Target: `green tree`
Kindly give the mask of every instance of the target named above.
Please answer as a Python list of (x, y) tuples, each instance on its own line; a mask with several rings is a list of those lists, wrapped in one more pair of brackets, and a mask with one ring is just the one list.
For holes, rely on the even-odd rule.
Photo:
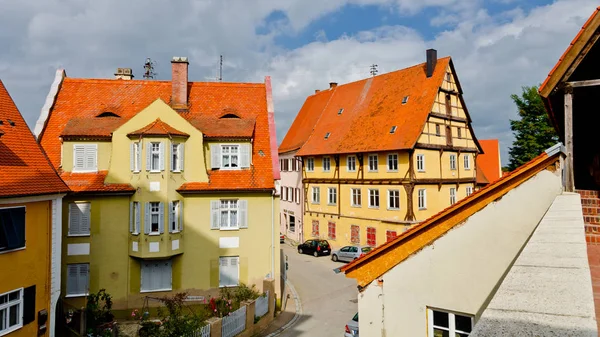
[(541, 98), (538, 93), (538, 86), (523, 87), (521, 96), (514, 94), (510, 96), (517, 106), (520, 120), (510, 120), (511, 128), (515, 137), (515, 139), (509, 151), (510, 161), (508, 167), (511, 171), (529, 161), (540, 154), (545, 150), (558, 142), (558, 137), (547, 114)]

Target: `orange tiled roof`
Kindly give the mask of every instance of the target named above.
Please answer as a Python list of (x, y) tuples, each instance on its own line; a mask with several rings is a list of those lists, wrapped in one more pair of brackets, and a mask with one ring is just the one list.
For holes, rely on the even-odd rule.
[(237, 118), (218, 118), (210, 116), (199, 116), (189, 119), (190, 123), (203, 132), (205, 138), (243, 138), (245, 139), (252, 138), (256, 121), (254, 118), (247, 118), (243, 119)]
[(438, 238), (454, 227), (462, 223), (470, 216), (519, 185), (557, 161), (561, 153), (552, 148), (493, 183), (452, 205), (408, 230), (392, 240), (378, 247), (362, 257), (339, 268), (349, 277), (356, 278), (360, 287), (364, 287), (374, 280), (424, 247), (430, 245)]
[(249, 170), (229, 171), (209, 171), (209, 182), (192, 182), (184, 183), (177, 191), (181, 193), (220, 191), (245, 191), (250, 189), (249, 186), (263, 187), (261, 188), (250, 188), (253, 190), (270, 190), (269, 181), (265, 180), (265, 176), (260, 174), (255, 168), (250, 168)]
[[(52, 166), (31, 132), (2, 82), (0, 80), (0, 119), (3, 123), (0, 127), (0, 172), (0, 198), (35, 195), (39, 195), (68, 192), (69, 190)], [(14, 122), (14, 126), (10, 125), (9, 121)]]
[(101, 118), (96, 118), (92, 119), (86, 118), (74, 118), (69, 120), (60, 135), (65, 138), (76, 137), (106, 138), (112, 137), (112, 131), (119, 127), (123, 122), (119, 117), (103, 117)]
[(488, 140), (479, 140), (479, 142), (484, 152), (484, 153), (477, 155), (477, 171), (482, 173), (485, 178), (491, 183), (495, 181), (501, 177), (501, 165), (499, 147), (499, 141), (496, 139), (492, 139)]
[(476, 184), (484, 186), (490, 183), (489, 179), (486, 176), (483, 170), (478, 167), (476, 171)]
[(135, 188), (128, 184), (106, 184), (105, 181), (108, 171), (100, 171), (96, 173), (77, 173), (65, 172), (61, 174), (61, 178), (65, 181), (72, 191), (76, 193), (88, 193), (111, 192), (115, 193), (119, 192), (124, 193), (135, 193)]
[[(107, 136), (119, 126), (126, 122), (157, 99), (161, 99), (165, 102), (170, 102), (172, 92), (171, 81), (92, 79), (76, 79), (66, 77), (63, 81), (39, 139), (55, 169), (60, 167), (61, 145), (59, 137), (72, 119), (84, 120), (88, 123), (92, 124), (99, 120), (110, 118), (119, 122), (98, 124), (98, 128), (91, 133)], [(213, 134), (223, 137), (253, 135), (253, 144), (252, 148), (253, 180), (242, 180), (252, 182), (256, 185), (239, 186), (248, 189), (274, 189), (267, 107), (266, 88), (263, 83), (188, 82), (188, 111), (180, 114), (205, 134), (211, 135), (212, 126), (205, 121), (215, 120), (228, 114), (232, 114), (241, 118), (236, 122), (223, 121), (229, 118), (223, 118), (214, 125), (216, 130)], [(121, 117), (96, 117), (104, 112), (111, 112)], [(240, 184), (235, 179), (229, 179), (226, 183), (233, 187)]]
[[(348, 153), (408, 149), (413, 148), (427, 121), (427, 117), (431, 110), (448, 65), (452, 66), (451, 57), (439, 58), (432, 77), (426, 78), (426, 63), (342, 85), (317, 93), (308, 98), (303, 106), (278, 151), (284, 152), (301, 147), (297, 154), (301, 156), (340, 153)], [(396, 126), (396, 133), (390, 134), (391, 126)], [(401, 104), (405, 96), (409, 96), (407, 104)], [(330, 133), (329, 137), (325, 140), (326, 133)], [(340, 109), (344, 110), (339, 114)]]
[(156, 120), (144, 127), (128, 134), (128, 136), (174, 136), (189, 137), (189, 134), (180, 131), (172, 127), (158, 118)]

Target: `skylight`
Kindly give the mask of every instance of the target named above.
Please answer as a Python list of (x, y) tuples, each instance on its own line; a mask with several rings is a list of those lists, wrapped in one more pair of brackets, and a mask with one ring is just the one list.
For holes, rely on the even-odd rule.
[(344, 109), (342, 108), (340, 108), (338, 112), (338, 115), (341, 115), (342, 114)]
[(330, 135), (330, 134), (328, 131), (325, 135), (324, 139), (328, 139)]
[(402, 104), (406, 104), (408, 102), (409, 96), (405, 96), (402, 101)]
[(390, 132), (392, 134), (394, 134), (397, 128), (397, 126), (392, 126)]

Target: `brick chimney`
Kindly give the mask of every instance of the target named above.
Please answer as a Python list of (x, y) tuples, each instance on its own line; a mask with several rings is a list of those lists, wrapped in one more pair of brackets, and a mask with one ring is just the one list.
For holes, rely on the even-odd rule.
[(188, 65), (189, 65), (187, 57), (173, 57), (172, 62), (172, 89), (171, 106), (175, 109), (188, 109)]
[(433, 74), (434, 73), (437, 61), (437, 50), (433, 49), (430, 49), (426, 50), (426, 72), (427, 78), (430, 78)]
[(330, 85), (330, 89), (337, 87), (338, 83), (336, 82), (330, 82), (329, 85)]
[(315, 89), (315, 94), (319, 93), (321, 90), (319, 89)]
[(134, 76), (131, 68), (117, 68), (117, 70), (115, 74), (115, 79), (129, 80), (133, 79)]

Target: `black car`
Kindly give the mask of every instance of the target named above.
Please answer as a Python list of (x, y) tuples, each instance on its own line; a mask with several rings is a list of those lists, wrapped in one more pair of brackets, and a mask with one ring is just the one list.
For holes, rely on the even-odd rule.
[(320, 255), (330, 255), (331, 251), (331, 248), (329, 244), (326, 240), (316, 239), (308, 240), (298, 246), (298, 253), (303, 254), (311, 254), (316, 257)]

